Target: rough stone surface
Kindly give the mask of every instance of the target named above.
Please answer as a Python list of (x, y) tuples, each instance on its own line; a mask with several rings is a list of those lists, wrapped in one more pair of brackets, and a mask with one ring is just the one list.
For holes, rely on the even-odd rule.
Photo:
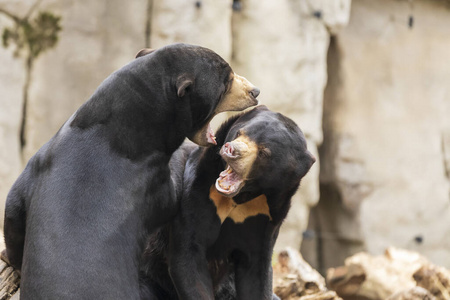
[(333, 291), (329, 291), (325, 285), (325, 279), (304, 260), (298, 250), (289, 247), (279, 252), (278, 259), (273, 268), (274, 280), (274, 293), (283, 300), (343, 300)]
[[(324, 110), (324, 143), (320, 150), (321, 164), (320, 176), (321, 200), (311, 215), (310, 229), (315, 230), (317, 239), (302, 245), (305, 258), (322, 271), (329, 267), (340, 265), (345, 257), (364, 248), (376, 255), (390, 245), (418, 251), (438, 265), (450, 266), (449, 138), (450, 118), (450, 74), (445, 62), (450, 60), (450, 8), (444, 1), (416, 1), (412, 2), (384, 0), (380, 1), (353, 0), (349, 25), (332, 39), (328, 60), (329, 83), (325, 91)], [(413, 15), (413, 28), (409, 27), (408, 18)]]
[[(8, 191), (22, 170), (22, 163), (20, 153), (20, 142), (19, 137), (21, 120), (23, 92), (23, 85), (25, 77), (24, 61), (13, 59), (13, 48), (6, 49), (0, 45), (0, 89), (1, 93), (0, 100), (0, 223), (3, 227), (4, 209), (4, 205)], [(4, 26), (12, 27), (13, 23), (8, 18), (0, 13), (0, 29)], [(3, 243), (3, 238), (0, 238), (0, 247)]]
[(352, 296), (365, 297), (369, 299), (385, 299), (395, 293), (415, 287), (416, 284), (412, 276), (421, 266), (429, 263), (426, 259), (418, 254), (400, 249), (390, 248), (386, 250), (385, 255), (373, 256), (365, 252), (358, 253), (346, 259), (344, 267), (332, 268), (327, 271), (327, 284), (334, 290), (336, 290), (341, 297), (348, 297)]
[(12, 297), (19, 299), (17, 295), (20, 283), (20, 276), (19, 271), (15, 270), (4, 261), (0, 259), (0, 300), (14, 299)]
[(385, 250), (384, 255), (373, 256), (365, 252), (358, 253), (346, 259), (344, 266), (329, 269), (327, 273), (327, 283), (329, 287), (334, 290), (342, 297), (346, 299), (371, 299), (375, 300), (382, 299), (396, 300), (407, 299), (411, 300), (416, 299), (441, 299), (443, 300), (450, 299), (450, 273), (447, 269), (433, 265), (428, 259), (416, 252), (391, 247)]
[(429, 291), (432, 295), (438, 299), (446, 300), (450, 299), (450, 272), (448, 269), (430, 264), (425, 264), (418, 270), (413, 274), (413, 277), (416, 282), (418, 287), (421, 287)]
[(232, 43), (231, 28), (232, 0), (208, 0), (194, 1), (167, 0), (163, 1), (153, 1), (151, 12), (151, 25), (150, 46), (156, 48), (175, 42), (185, 42), (200, 45), (212, 49), (228, 61), (231, 59), (231, 47)]
[(398, 292), (394, 294), (387, 298), (387, 300), (436, 300), (436, 299), (430, 292), (423, 288), (417, 286), (412, 288)]

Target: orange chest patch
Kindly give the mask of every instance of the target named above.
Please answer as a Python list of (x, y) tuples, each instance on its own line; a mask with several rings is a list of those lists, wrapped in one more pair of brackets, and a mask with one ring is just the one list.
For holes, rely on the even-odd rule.
[(266, 195), (261, 195), (243, 204), (237, 205), (232, 198), (227, 197), (221, 194), (217, 191), (213, 185), (210, 189), (209, 199), (215, 204), (217, 213), (222, 223), (228, 218), (232, 219), (236, 223), (242, 223), (249, 217), (258, 215), (262, 214), (268, 216), (270, 220), (272, 220), (269, 207), (267, 201)]

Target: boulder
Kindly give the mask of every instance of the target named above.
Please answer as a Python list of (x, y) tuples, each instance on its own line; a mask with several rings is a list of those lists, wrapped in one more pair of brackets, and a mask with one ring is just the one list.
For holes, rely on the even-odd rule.
[(20, 276), (19, 271), (15, 270), (4, 261), (0, 259), (0, 300), (15, 299), (19, 299), (18, 291), (20, 283)]
[(283, 300), (305, 300), (309, 299), (322, 300), (341, 300), (334, 291), (329, 291), (325, 285), (325, 279), (304, 260), (298, 251), (288, 247), (280, 252), (278, 255), (278, 259), (273, 268), (273, 272), (274, 276), (273, 280), (274, 286), (274, 292)]
[(358, 253), (346, 259), (344, 266), (329, 269), (326, 277), (329, 288), (335, 290), (338, 295), (346, 299), (348, 298), (381, 299), (397, 300), (404, 299), (434, 299), (445, 300), (450, 299), (450, 272), (444, 268), (432, 264), (428, 259), (416, 252), (406, 250), (392, 247), (388, 247), (383, 255), (374, 256), (364, 252)]

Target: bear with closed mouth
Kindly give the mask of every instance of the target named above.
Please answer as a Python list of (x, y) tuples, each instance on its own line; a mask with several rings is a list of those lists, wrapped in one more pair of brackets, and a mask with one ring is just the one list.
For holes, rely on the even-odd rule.
[(179, 213), (170, 224), (151, 234), (145, 251), (141, 268), (142, 299), (278, 299), (272, 292), (272, 276), (271, 261), (273, 249), (280, 227), (288, 212), (291, 198), (296, 191), (302, 179), (316, 160), (307, 149), (305, 137), (296, 124), (287, 117), (269, 110), (264, 105), (232, 118), (223, 124), (217, 133), (217, 146), (204, 149), (186, 143), (176, 153), (177, 164), (170, 165), (181, 205)]
[(201, 146), (215, 144), (215, 137), (209, 126), (210, 121), (218, 112), (243, 109), (257, 104), (258, 89), (245, 79), (234, 73), (228, 63), (213, 51), (199, 46), (184, 44), (174, 44), (155, 50), (146, 49), (138, 53), (137, 58), (108, 77), (87, 101), (75, 112), (50, 141), (45, 144), (29, 161), (23, 172), (14, 184), (7, 197), (4, 228), (6, 247), (5, 255), (12, 265), (21, 271), (21, 298), (29, 299), (139, 299), (139, 265), (147, 234), (174, 217), (179, 207), (172, 182), (168, 164), (171, 156), (187, 137)]

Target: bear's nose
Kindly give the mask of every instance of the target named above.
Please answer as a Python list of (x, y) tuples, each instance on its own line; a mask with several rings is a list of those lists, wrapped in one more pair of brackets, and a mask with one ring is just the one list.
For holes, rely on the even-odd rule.
[(224, 145), (223, 146), (223, 153), (231, 157), (234, 156), (234, 150), (233, 146), (229, 143), (228, 142)]
[(255, 87), (249, 92), (251, 94), (253, 98), (256, 98), (260, 93), (260, 89)]

